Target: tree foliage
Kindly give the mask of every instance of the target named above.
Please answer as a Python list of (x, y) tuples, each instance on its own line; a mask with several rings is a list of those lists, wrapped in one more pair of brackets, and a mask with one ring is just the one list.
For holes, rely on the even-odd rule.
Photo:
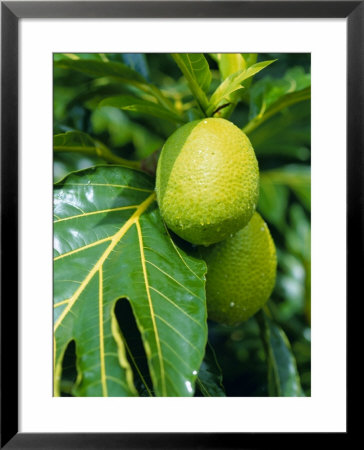
[[(303, 54), (54, 54), (54, 394), (64, 396), (310, 396), (310, 56)], [(172, 234), (163, 222), (155, 197), (155, 170), (159, 153), (167, 137), (182, 124), (202, 117), (222, 117), (230, 120), (248, 135), (255, 150), (260, 169), (260, 195), (257, 209), (269, 225), (277, 247), (278, 273), (275, 289), (265, 309), (238, 327), (228, 327), (207, 321), (205, 286), (206, 265), (195, 247)]]

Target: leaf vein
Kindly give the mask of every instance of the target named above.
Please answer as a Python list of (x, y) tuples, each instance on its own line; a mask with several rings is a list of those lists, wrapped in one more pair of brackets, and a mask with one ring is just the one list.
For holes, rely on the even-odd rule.
[(200, 352), (185, 336), (177, 329), (170, 324), (164, 319), (160, 316), (156, 314), (155, 317), (159, 319), (161, 321), (167, 326), (171, 329), (177, 334), (187, 343), (199, 354), (200, 354)]
[(127, 206), (121, 207), (108, 209), (95, 211), (67, 217), (58, 219), (59, 220), (54, 221), (54, 223), (58, 223), (61, 222), (75, 219), (92, 215), (103, 214), (103, 213), (119, 211), (124, 210), (132, 209), (136, 209), (138, 207), (135, 205), (129, 205), (131, 206)]
[(162, 297), (169, 302), (176, 308), (179, 310), (186, 316), (200, 327), (203, 328), (199, 322), (180, 307), (173, 301), (168, 297), (152, 286), (149, 287)]
[(187, 288), (185, 286), (170, 275), (164, 271), (156, 265), (150, 261), (149, 260), (145, 260), (145, 261), (153, 266), (162, 273), (179, 285), (193, 296), (201, 300), (201, 301), (205, 301), (203, 299), (199, 297), (194, 293)]

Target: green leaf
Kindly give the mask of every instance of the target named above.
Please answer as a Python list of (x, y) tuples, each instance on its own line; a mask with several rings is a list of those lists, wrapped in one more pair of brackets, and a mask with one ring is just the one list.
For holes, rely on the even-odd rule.
[(290, 209), (290, 221), (291, 227), (286, 232), (286, 245), (290, 252), (300, 257), (305, 262), (309, 262), (311, 258), (311, 230), (310, 221), (305, 212), (302, 206), (295, 202)]
[(101, 56), (105, 54), (95, 53), (54, 53), (53, 57), (55, 62), (66, 60), (88, 60), (103, 61), (104, 56)]
[(222, 382), (222, 373), (221, 368), (217, 362), (216, 355), (211, 345), (208, 342), (206, 346), (206, 351), (204, 359), (198, 372), (197, 381), (197, 386), (202, 395), (206, 397), (222, 397), (226, 396), (224, 388)]
[(119, 62), (111, 61), (100, 61), (88, 59), (68, 59), (67, 58), (54, 61), (55, 67), (78, 71), (86, 74), (92, 77), (110, 77), (135, 87), (155, 97), (159, 103), (168, 109), (174, 110), (173, 106), (170, 101), (166, 98), (158, 88), (152, 84), (148, 83), (141, 74), (124, 64)]
[(117, 82), (105, 84), (98, 79), (96, 79), (86, 85), (82, 91), (74, 97), (72, 99), (67, 105), (67, 109), (69, 110), (73, 107), (82, 104), (88, 109), (93, 110), (97, 107), (100, 101), (107, 97), (126, 94), (130, 92), (130, 87), (126, 85)]
[(53, 148), (54, 152), (74, 152), (93, 157), (101, 158), (105, 161), (112, 163), (115, 163), (127, 166), (133, 168), (139, 168), (139, 162), (135, 161), (130, 161), (115, 155), (103, 144), (85, 133), (77, 131), (70, 131), (68, 132), (54, 135), (53, 140)]
[(99, 143), (91, 137), (85, 133), (77, 131), (67, 131), (69, 132), (57, 134), (53, 136), (53, 145), (54, 151), (74, 151), (86, 154), (92, 156), (98, 155), (102, 150), (103, 144)]
[(163, 146), (164, 139), (150, 131), (150, 127), (146, 127), (137, 122), (132, 120), (125, 112), (117, 108), (107, 106), (98, 108), (92, 112), (91, 121), (93, 133), (97, 135), (107, 133), (109, 137), (108, 141), (112, 147), (122, 147), (130, 143), (134, 149), (133, 153), (127, 152), (131, 159), (142, 160)]
[(292, 93), (287, 94), (282, 97), (276, 102), (274, 103), (257, 116), (244, 127), (243, 130), (246, 134), (250, 134), (253, 130), (259, 126), (268, 119), (281, 111), (286, 108), (297, 103), (305, 101), (311, 99), (311, 91), (310, 87), (305, 89)]
[(206, 59), (202, 53), (197, 53), (185, 54), (182, 53), (178, 54), (171, 54), (179, 66), (181, 70), (185, 76), (185, 72), (189, 74), (188, 78), (192, 79), (197, 83), (203, 91), (207, 92), (209, 88), (211, 81), (211, 74), (210, 69), (208, 63)]
[[(239, 71), (244, 70), (256, 63), (257, 58), (257, 54), (253, 53), (244, 54), (238, 53), (220, 53), (211, 55), (218, 64), (222, 80)], [(247, 96), (249, 91), (246, 89), (250, 87), (253, 77), (250, 77), (242, 83), (241, 88), (229, 95), (229, 104), (228, 104), (214, 112), (215, 117), (229, 118), (233, 112), (236, 106), (243, 98)]]
[(257, 208), (265, 220), (274, 225), (279, 229), (284, 229), (286, 222), (286, 216), (288, 205), (289, 192), (286, 186), (283, 186), (275, 183), (267, 177), (264, 176), (265, 171), (260, 173), (259, 199)]
[(289, 187), (309, 211), (311, 206), (311, 171), (309, 166), (291, 164), (278, 169), (261, 172), (261, 183), (265, 190), (265, 184), (270, 184)]
[(309, 73), (305, 73), (302, 67), (296, 67), (287, 71), (283, 78), (277, 79), (273, 79), (269, 77), (262, 79), (255, 83), (250, 92), (250, 109), (249, 116), (251, 120), (243, 129), (245, 133), (249, 134), (267, 120), (271, 117), (277, 114), (285, 108), (310, 99), (311, 95), (311, 77)]
[(245, 61), (246, 67), (247, 68), (251, 66), (257, 62), (258, 53), (242, 53), (242, 55)]
[(125, 110), (137, 112), (143, 114), (151, 115), (158, 118), (180, 124), (185, 122), (182, 117), (170, 111), (162, 106), (155, 103), (132, 96), (126, 95), (119, 95), (106, 98), (99, 103), (99, 107), (106, 106), (110, 106), (118, 108)]
[(268, 390), (270, 396), (295, 397), (304, 396), (301, 386), (299, 375), (297, 369), (296, 361), (293, 354), (287, 337), (281, 328), (276, 324), (261, 310), (256, 316), (261, 332), (263, 343), (267, 357), (268, 367)]
[(258, 55), (255, 53), (215, 53), (209, 55), (218, 63), (220, 73), (223, 80), (230, 75), (235, 73), (241, 70), (244, 70), (256, 63), (257, 57)]
[(124, 63), (135, 70), (142, 75), (145, 79), (149, 80), (150, 78), (150, 73), (146, 56), (144, 53), (123, 53), (122, 56)]
[(211, 81), (211, 74), (208, 63), (203, 54), (197, 53), (187, 54), (181, 53), (174, 53), (172, 56), (186, 79), (192, 93), (195, 97), (202, 111), (205, 112), (208, 105), (208, 101), (205, 92), (208, 91)]
[[(105, 133), (108, 137), (107, 140), (113, 148), (121, 148), (129, 143), (133, 142), (133, 126), (136, 124), (129, 118), (127, 114), (119, 109), (111, 107), (97, 107), (91, 112), (90, 121), (93, 134), (103, 136), (105, 140)], [(96, 106), (99, 104), (102, 99), (99, 99)]]
[(93, 77), (115, 77), (132, 83), (136, 82), (145, 83), (146, 81), (142, 75), (123, 63), (112, 61), (105, 62), (105, 61), (89, 59), (73, 59), (65, 58), (54, 61), (55, 66), (59, 68), (79, 71)]
[(269, 76), (265, 77), (254, 84), (250, 92), (250, 105), (249, 118), (252, 119), (256, 116), (263, 113), (273, 104), (286, 95), (294, 93), (310, 87), (311, 83), (311, 77), (310, 73), (306, 73), (303, 68), (298, 66), (288, 70), (282, 78), (272, 78)]
[(53, 158), (53, 182), (58, 182), (59, 181), (71, 172), (80, 170), (94, 166), (98, 164), (103, 164), (104, 160), (96, 156), (80, 155), (76, 153), (68, 152), (55, 152)]
[(220, 106), (222, 102), (231, 102), (230, 95), (238, 90), (243, 88), (242, 84), (244, 80), (245, 80), (253, 76), (269, 65), (275, 61), (273, 60), (256, 63), (247, 69), (243, 69), (227, 77), (218, 87), (212, 95), (210, 99), (209, 104), (207, 111), (207, 115), (212, 115), (216, 109)]
[(246, 62), (242, 54), (238, 53), (216, 53), (216, 59), (218, 63), (220, 73), (223, 80), (232, 74), (246, 69)]
[(118, 166), (100, 166), (71, 174), (54, 187), (54, 278), (55, 395), (59, 393), (62, 358), (68, 343), (74, 339), (76, 346), (78, 377), (74, 394), (81, 396), (127, 396), (138, 395), (133, 382), (122, 333), (115, 317), (115, 303), (120, 298), (128, 298), (143, 342), (155, 394), (159, 396), (193, 396), (196, 374), (203, 359), (207, 336), (205, 293), (205, 263), (179, 249), (171, 239), (160, 215), (155, 199), (153, 179), (144, 173)]
[(267, 120), (263, 120), (259, 125), (249, 132), (249, 137), (258, 157), (269, 156), (276, 158), (294, 159), (302, 161), (309, 161), (310, 157), (310, 143), (311, 137), (310, 128), (310, 100), (305, 100), (291, 106), (284, 108), (273, 115)]

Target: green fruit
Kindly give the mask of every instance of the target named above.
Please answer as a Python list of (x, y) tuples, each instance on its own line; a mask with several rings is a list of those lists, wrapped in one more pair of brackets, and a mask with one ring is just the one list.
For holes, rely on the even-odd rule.
[(258, 198), (259, 182), (259, 170), (254, 151), (248, 138), (241, 130), (229, 121), (219, 118), (208, 118), (186, 124), (173, 133), (165, 143), (158, 162), (156, 186), (157, 198), (161, 213), (168, 227), (185, 240), (195, 244), (209, 245), (221, 241), (247, 224), (253, 215)]
[(256, 313), (268, 301), (275, 284), (277, 262), (275, 246), (267, 226), (259, 214), (255, 213), (247, 226), (222, 242), (201, 250), (208, 267), (206, 289), (208, 318), (220, 323), (234, 325), (246, 320)]

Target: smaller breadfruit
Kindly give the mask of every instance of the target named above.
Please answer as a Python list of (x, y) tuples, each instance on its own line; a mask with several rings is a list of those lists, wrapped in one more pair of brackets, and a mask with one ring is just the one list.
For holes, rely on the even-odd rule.
[(206, 291), (208, 318), (223, 324), (234, 325), (246, 320), (256, 313), (269, 299), (275, 284), (277, 263), (275, 246), (267, 225), (258, 213), (255, 213), (247, 226), (223, 241), (207, 248), (202, 247), (201, 252), (207, 264)]

